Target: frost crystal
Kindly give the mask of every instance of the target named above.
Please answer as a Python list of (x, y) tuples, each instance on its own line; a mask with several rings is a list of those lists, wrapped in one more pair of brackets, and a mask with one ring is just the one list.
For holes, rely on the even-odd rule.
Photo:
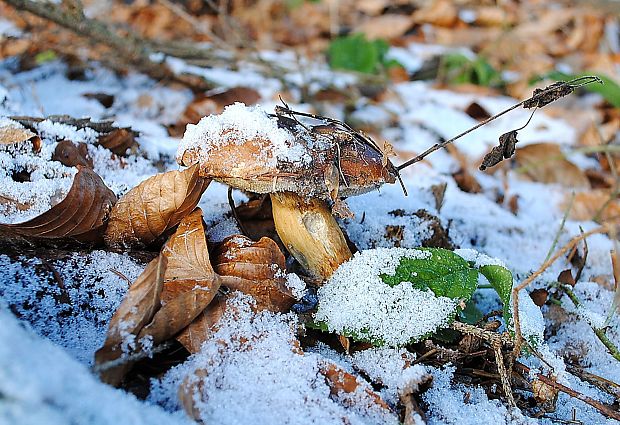
[(457, 301), (446, 297), (437, 297), (430, 290), (424, 291), (414, 288), (410, 282), (403, 282), (392, 287), (384, 283), (379, 274), (393, 274), (403, 257), (416, 258), (426, 258), (431, 254), (423, 251), (400, 248), (378, 248), (357, 253), (352, 260), (340, 266), (331, 278), (318, 292), (319, 304), (315, 320), (326, 323), (330, 331), (367, 337), (371, 340), (393, 346), (400, 346), (433, 332), (439, 328), (447, 325), (457, 306)]
[(301, 299), (305, 293), (306, 285), (304, 281), (297, 275), (292, 273), (286, 275), (286, 287), (291, 290), (292, 294), (297, 299)]

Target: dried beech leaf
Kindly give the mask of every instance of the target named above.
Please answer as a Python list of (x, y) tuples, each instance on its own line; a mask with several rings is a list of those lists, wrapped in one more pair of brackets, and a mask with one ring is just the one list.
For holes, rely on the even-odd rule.
[(216, 325), (225, 312), (227, 304), (228, 296), (218, 294), (207, 307), (196, 319), (179, 334), (176, 338), (190, 353), (197, 353), (200, 349), (203, 342), (210, 338), (218, 329)]
[(198, 176), (198, 166), (193, 166), (184, 170), (161, 173), (147, 179), (125, 194), (113, 208), (108, 227), (105, 233), (105, 241), (108, 246), (116, 248), (135, 248), (147, 246), (163, 235), (165, 231), (175, 226), (190, 212), (194, 209), (210, 180)]
[(150, 336), (155, 345), (174, 336), (191, 323), (206, 308), (216, 295), (220, 286), (220, 278), (215, 273), (209, 261), (209, 255), (202, 218), (202, 211), (198, 208), (182, 220), (176, 231), (163, 248), (162, 253), (168, 260), (168, 265), (164, 278), (164, 287), (161, 297), (163, 306), (155, 315), (150, 323), (141, 330), (139, 338)]
[(431, 2), (425, 3), (423, 7), (413, 13), (412, 18), (414, 22), (422, 24), (426, 23), (438, 26), (447, 27), (452, 27), (458, 22), (458, 9), (452, 1), (446, 0), (436, 0)]
[(254, 89), (246, 87), (235, 87), (222, 92), (206, 96), (198, 96), (188, 105), (181, 118), (180, 124), (184, 127), (188, 123), (197, 123), (203, 117), (208, 115), (221, 113), (225, 106), (232, 104), (236, 102), (241, 102), (247, 105), (252, 105), (257, 103), (260, 99), (260, 94)]
[(543, 89), (537, 88), (534, 90), (531, 98), (523, 102), (523, 107), (528, 109), (535, 108), (541, 108), (573, 92), (575, 88), (568, 83), (563, 81), (559, 81), (548, 86)]
[(105, 184), (101, 178), (91, 169), (78, 166), (78, 172), (68, 193), (62, 201), (44, 213), (24, 223), (10, 224), (0, 224), (0, 239), (17, 238), (32, 241), (47, 241), (51, 240), (74, 241), (93, 243), (100, 242), (111, 210), (116, 201), (116, 196)]
[(496, 165), (505, 159), (511, 158), (514, 154), (517, 142), (517, 130), (513, 130), (503, 134), (499, 138), (499, 145), (492, 148), (490, 152), (485, 155), (479, 169), (483, 171), (488, 168)]
[(4, 126), (0, 128), (0, 145), (10, 145), (20, 143), (29, 140), (37, 135), (28, 129), (24, 128), (20, 128), (12, 126)]
[(69, 140), (63, 140), (57, 144), (56, 148), (52, 156), (52, 160), (61, 162), (65, 166), (71, 167), (79, 165), (93, 169), (93, 161), (88, 152), (88, 146), (84, 143), (80, 143), (76, 144)]
[(518, 149), (515, 158), (518, 165), (524, 169), (526, 175), (536, 182), (547, 183), (556, 183), (568, 188), (589, 188), (589, 182), (584, 172), (577, 166), (565, 158), (559, 146), (554, 143), (538, 143), (525, 146)]
[(95, 365), (101, 367), (100, 375), (101, 380), (111, 385), (118, 385), (131, 367), (130, 361), (106, 368), (104, 364), (119, 359), (123, 353), (123, 345), (133, 342), (131, 335), (135, 336), (153, 317), (160, 306), (160, 296), (163, 286), (163, 281), (167, 263), (167, 258), (161, 255), (149, 263), (143, 272), (130, 287), (125, 297), (113, 316), (110, 322), (105, 343), (95, 354)]
[(138, 144), (136, 140), (136, 133), (126, 128), (116, 128), (108, 133), (98, 138), (98, 143), (109, 150), (118, 155), (126, 155), (128, 151), (134, 151), (138, 149)]
[[(326, 382), (330, 387), (332, 395), (336, 396), (342, 391), (348, 393), (353, 393), (358, 391), (358, 387), (362, 384), (356, 377), (333, 363), (326, 363), (319, 365), (319, 372), (325, 376)], [(368, 386), (363, 387), (365, 397), (367, 397), (369, 401), (380, 407), (389, 411), (390, 409), (384, 400)]]
[(257, 308), (261, 310), (265, 309), (282, 312), (287, 310), (294, 304), (295, 299), (285, 284), (285, 259), (277, 244), (271, 239), (263, 237), (257, 243), (244, 236), (234, 235), (223, 241), (214, 253), (214, 267), (216, 272), (223, 277), (223, 284), (233, 290), (238, 290), (254, 297), (257, 303)]
[(403, 36), (414, 24), (414, 23), (410, 16), (399, 14), (388, 14), (390, 13), (377, 16), (369, 19), (362, 24), (355, 28), (354, 33), (364, 33), (368, 39), (372, 40), (377, 39), (391, 39)]
[(535, 398), (538, 403), (543, 404), (548, 404), (555, 405), (558, 395), (559, 391), (554, 387), (540, 380), (536, 379), (532, 383), (532, 390)]
[[(167, 242), (162, 250), (162, 254), (168, 258), (168, 266), (164, 280), (167, 285), (173, 283), (177, 285), (186, 282), (190, 283), (189, 289), (201, 284), (211, 285), (214, 279), (215, 273), (210, 261), (208, 248), (205, 235), (205, 228), (202, 218), (203, 214), (201, 208), (197, 208), (181, 221), (175, 232)], [(162, 300), (167, 303), (170, 299), (166, 296), (167, 288), (162, 295)]]
[[(592, 189), (590, 190), (576, 193), (573, 200), (571, 209), (569, 213), (569, 217), (574, 220), (584, 221), (596, 219), (606, 222), (614, 222), (616, 223), (620, 221), (620, 200), (614, 198), (611, 190), (605, 189)], [(566, 208), (570, 202), (568, 197), (562, 204), (561, 208)]]

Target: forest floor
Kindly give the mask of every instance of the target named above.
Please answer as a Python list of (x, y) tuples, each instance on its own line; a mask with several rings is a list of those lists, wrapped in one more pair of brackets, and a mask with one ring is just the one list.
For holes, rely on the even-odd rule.
[[(131, 252), (111, 248), (40, 244), (14, 245), (9, 232), (0, 233), (0, 423), (28, 424), (203, 423), (393, 423), (466, 424), (517, 423), (612, 424), (620, 406), (620, 355), (619, 277), (617, 225), (620, 221), (620, 148), (620, 29), (618, 16), (599, 5), (550, 6), (536, 2), (483, 6), (438, 1), (412, 9), (379, 1), (364, 2), (339, 24), (390, 42), (386, 52), (370, 60), (371, 73), (338, 68), (324, 56), (336, 2), (302, 2), (287, 9), (288, 18), (266, 24), (274, 3), (257, 1), (252, 14), (230, 11), (230, 21), (247, 25), (256, 51), (226, 58), (226, 45), (214, 44), (218, 63), (210, 67), (173, 57), (164, 59), (174, 74), (204, 78), (214, 89), (193, 92), (185, 82), (157, 80), (125, 63), (109, 67), (110, 54), (86, 52), (78, 36), (0, 4), (0, 218), (2, 224), (23, 223), (45, 213), (67, 195), (83, 159), (118, 199), (152, 175), (180, 169), (175, 156), (186, 126), (237, 101), (270, 113), (285, 100), (290, 108), (342, 120), (380, 142), (389, 141), (396, 155), (389, 158), (396, 165), (508, 108), (558, 78), (592, 74), (606, 78), (605, 90), (580, 90), (540, 110), (515, 109), (400, 172), (407, 196), (398, 183), (345, 200), (353, 215), (337, 220), (353, 246), (360, 251), (423, 246), (478, 251), (510, 270), (516, 285), (525, 281), (555, 253), (585, 232), (603, 228), (547, 264), (525, 289), (535, 303), (522, 320), (542, 336), (534, 352), (524, 350), (517, 361), (531, 371), (515, 370), (511, 385), (517, 407), (509, 407), (492, 348), (478, 341), (475, 349), (465, 349), (463, 339), (434, 337), (402, 347), (373, 347), (315, 329), (298, 330), (317, 291), (292, 258), (287, 258), (287, 283), (299, 300), (289, 311), (254, 311), (247, 295), (229, 296), (229, 306), (216, 330), (193, 355), (175, 340), (136, 364), (118, 390), (102, 383), (94, 371), (96, 351), (105, 344), (108, 326), (128, 290), (160, 249)], [(117, 6), (109, 17), (112, 21), (126, 20), (146, 37), (185, 35), (221, 21), (181, 3), (161, 2)], [(230, 208), (226, 185), (213, 181), (199, 199), (210, 249), (243, 230)], [(117, 155), (104, 143), (102, 131), (53, 115), (112, 121), (137, 133), (129, 151)], [(499, 136), (524, 126), (519, 132), (515, 156), (485, 171), (478, 170), (483, 157), (497, 144)], [(502, 308), (498, 294), (482, 278), (471, 303), (484, 315)], [(328, 383), (320, 372), (325, 364), (335, 365), (357, 381), (353, 392)], [(259, 219), (242, 217), (253, 236), (274, 235), (270, 214)], [(65, 140), (78, 147), (78, 162), (68, 164), (59, 160), (58, 147)], [(255, 208), (255, 197), (235, 189), (233, 195), (239, 211)], [(31, 129), (21, 146), (8, 139), (7, 128)], [(105, 19), (107, 8), (86, 2), (89, 16)], [(571, 389), (571, 393), (544, 383), (537, 374)], [(221, 34), (213, 40), (236, 43)], [(304, 356), (290, 347), (295, 339)], [(370, 49), (365, 41), (352, 49)], [(309, 286), (300, 289), (298, 274)]]

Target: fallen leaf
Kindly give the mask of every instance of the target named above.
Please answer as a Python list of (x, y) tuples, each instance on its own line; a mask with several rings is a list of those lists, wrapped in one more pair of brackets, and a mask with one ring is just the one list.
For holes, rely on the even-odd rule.
[(6, 240), (10, 238), (17, 238), (32, 241), (49, 241), (54, 240), (59, 242), (74, 241), (89, 243), (101, 243), (104, 230), (111, 210), (116, 201), (116, 196), (105, 184), (99, 175), (89, 168), (78, 166), (78, 172), (75, 176), (71, 188), (63, 200), (44, 213), (26, 222), (14, 224), (0, 224), (0, 237)]
[(514, 159), (520, 168), (522, 172), (534, 181), (544, 183), (555, 183), (567, 187), (577, 189), (584, 189), (589, 188), (589, 182), (584, 172), (574, 164), (566, 159), (561, 151), (560, 146), (554, 143), (538, 143), (528, 145), (517, 149)]
[(533, 302), (539, 307), (540, 307), (544, 306), (547, 301), (549, 296), (549, 292), (545, 289), (540, 288), (542, 289), (536, 289), (530, 292), (530, 296)]
[(63, 140), (58, 143), (52, 156), (52, 160), (61, 162), (65, 166), (71, 167), (79, 165), (93, 169), (93, 160), (89, 155), (87, 145), (84, 143), (80, 143), (76, 144), (69, 140)]
[(174, 233), (162, 249), (162, 254), (168, 258), (168, 265), (164, 279), (165, 283), (165, 289), (162, 295), (162, 301), (167, 304), (179, 292), (173, 288), (186, 288), (190, 291), (198, 285), (204, 285), (211, 286), (216, 277), (214, 270), (210, 263), (208, 247), (206, 241), (202, 210), (197, 208), (182, 220)]
[(536, 379), (532, 382), (532, 388), (534, 397), (538, 403), (555, 405), (558, 395), (559, 391), (555, 387), (551, 386), (540, 380)]
[(10, 145), (20, 143), (31, 139), (37, 135), (28, 129), (24, 128), (20, 128), (13, 126), (4, 126), (0, 128), (0, 145)]
[(132, 362), (128, 361), (110, 366), (104, 364), (118, 360), (125, 353), (129, 354), (137, 348), (135, 336), (153, 317), (160, 306), (160, 296), (163, 286), (163, 282), (167, 261), (166, 257), (160, 255), (149, 263), (143, 272), (130, 287), (125, 297), (110, 321), (105, 343), (95, 354), (95, 365), (100, 368), (100, 377), (103, 382), (116, 386), (121, 382), (127, 371), (131, 368)]
[(440, 212), (443, 205), (445, 194), (447, 187), (447, 182), (443, 182), (431, 186), (430, 189), (434, 199), (437, 212)]
[(482, 191), (482, 187), (472, 174), (465, 168), (461, 168), (461, 169), (452, 175), (458, 187), (463, 191), (469, 193), (479, 193)]
[(476, 15), (474, 23), (479, 26), (501, 26), (505, 27), (511, 24), (514, 24), (515, 16), (503, 8), (496, 6), (483, 6), (476, 9)]
[[(575, 194), (571, 210), (568, 216), (573, 220), (586, 221), (596, 219), (600, 221), (609, 222), (620, 222), (620, 200), (613, 198), (610, 190), (606, 189), (590, 189), (592, 190), (579, 192)], [(569, 202), (567, 198), (560, 207), (565, 209)]]
[(202, 211), (198, 208), (182, 220), (176, 231), (168, 241), (162, 250), (162, 255), (168, 259), (168, 265), (164, 278), (164, 286), (161, 296), (162, 306), (153, 317), (152, 321), (139, 332), (138, 339), (146, 337), (150, 338), (153, 344), (158, 344), (174, 336), (191, 323), (209, 304), (217, 293), (221, 282), (220, 278), (214, 271), (210, 263), (202, 215)]
[(391, 2), (387, 0), (360, 0), (356, 2), (356, 7), (359, 11), (371, 16), (375, 15), (379, 15), (384, 9), (390, 6)]
[(233, 290), (237, 290), (250, 295), (256, 300), (258, 310), (266, 309), (272, 311), (281, 312), (286, 311), (295, 303), (295, 299), (290, 291), (286, 286), (286, 270), (285, 259), (277, 244), (271, 239), (263, 237), (256, 243), (243, 235), (234, 235), (224, 240), (216, 249), (213, 254), (215, 271), (222, 276), (222, 284)]
[(454, 3), (448, 0), (436, 0), (425, 4), (425, 6), (413, 13), (412, 18), (414, 22), (422, 24), (425, 23), (443, 27), (452, 27), (458, 22), (458, 11)]
[(190, 123), (195, 124), (203, 117), (213, 114), (218, 114), (223, 112), (225, 106), (230, 105), (236, 102), (241, 102), (249, 106), (257, 103), (261, 98), (259, 93), (254, 89), (246, 87), (236, 87), (221, 92), (204, 96), (198, 96), (189, 104), (183, 113), (178, 124), (184, 128), (186, 124)]
[(414, 25), (414, 21), (409, 16), (398, 14), (384, 14), (369, 19), (354, 29), (353, 33), (364, 33), (369, 40), (378, 39), (394, 39), (403, 35)]
[(217, 331), (217, 323), (223, 315), (226, 309), (228, 296), (217, 294), (205, 310), (188, 325), (176, 338), (190, 353), (197, 353), (200, 349), (201, 345)]
[(115, 97), (113, 95), (106, 93), (99, 92), (97, 93), (84, 93), (82, 96), (88, 99), (97, 100), (100, 104), (106, 108), (110, 108), (113, 105)]
[(97, 143), (113, 152), (114, 154), (123, 156), (130, 152), (135, 152), (138, 148), (138, 144), (136, 140), (136, 133), (126, 128), (116, 128), (108, 133), (98, 138)]
[(104, 236), (107, 245), (114, 248), (135, 248), (148, 246), (170, 229), (178, 224), (188, 213), (194, 209), (211, 180), (198, 176), (198, 166), (195, 165), (184, 170), (161, 173), (147, 179), (126, 193), (113, 208), (108, 226)]
[(464, 112), (471, 117), (478, 121), (482, 121), (490, 118), (491, 114), (482, 106), (476, 102), (472, 102), (465, 108)]
[[(330, 362), (326, 362), (319, 365), (319, 372), (325, 376), (326, 383), (329, 385), (331, 394), (336, 397), (340, 392), (351, 393), (357, 393), (362, 397), (381, 408), (389, 411), (390, 409), (384, 400), (367, 385), (363, 385), (355, 376), (347, 372), (335, 364)], [(360, 386), (362, 385), (363, 393), (357, 392)]]
[(565, 269), (558, 275), (557, 279), (559, 283), (567, 285), (574, 287), (576, 283), (576, 281), (572, 274), (572, 271), (569, 269)]

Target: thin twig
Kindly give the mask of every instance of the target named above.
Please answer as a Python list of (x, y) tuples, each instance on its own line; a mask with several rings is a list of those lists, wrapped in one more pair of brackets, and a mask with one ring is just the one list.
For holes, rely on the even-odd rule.
[[(620, 362), (620, 350), (615, 345), (609, 338), (606, 333), (604, 328), (595, 327), (593, 324), (586, 320), (594, 332), (597, 337), (603, 344), (608, 350), (610, 355)], [(582, 302), (574, 292), (568, 285), (562, 285), (561, 287), (567, 295), (571, 300), (574, 306), (578, 308), (582, 306)]]
[(159, 63), (152, 61), (150, 55), (162, 50), (153, 48), (156, 44), (142, 38), (136, 34), (128, 31), (123, 36), (111, 29), (109, 25), (99, 20), (86, 17), (79, 3), (74, 1), (72, 9), (68, 10), (62, 6), (48, 1), (41, 2), (30, 0), (2, 0), (18, 10), (24, 10), (55, 23), (85, 38), (91, 42), (99, 43), (108, 47), (114, 52), (114, 58), (131, 65), (153, 78), (158, 80), (167, 79), (177, 81), (194, 89), (205, 90), (213, 86), (203, 78), (192, 75), (179, 75), (170, 70), (165, 63)]
[(566, 221), (572, 209), (573, 204), (575, 196), (575, 192), (573, 191), (569, 200), (569, 202), (564, 212), (562, 220), (559, 228), (555, 235), (553, 242), (549, 249), (544, 261), (548, 261), (551, 256), (556, 248), (560, 236), (565, 226)]
[[(567, 394), (572, 397), (582, 401), (598, 410), (600, 413), (609, 418), (620, 420), (620, 413), (612, 407), (600, 402), (561, 384), (554, 380), (538, 372), (535, 377), (542, 382), (554, 388)], [(514, 366), (523, 373), (528, 374), (531, 372), (530, 368), (518, 362)]]
[(586, 381), (619, 400), (620, 400), (620, 384), (619, 384), (608, 379), (584, 370), (580, 367), (574, 366), (569, 364), (566, 369), (572, 374), (576, 376), (581, 380)]
[(232, 192), (234, 188), (230, 187), (228, 189), (227, 195), (230, 208), (234, 218), (241, 232), (244, 236), (248, 236), (249, 235), (244, 226), (236, 210), (235, 203)]
[(508, 334), (500, 334), (483, 329), (464, 323), (456, 321), (452, 323), (451, 328), (458, 331), (481, 339), (485, 341), (490, 345), (494, 352), (497, 367), (502, 387), (508, 403), (512, 407), (516, 406), (508, 372), (505, 366), (502, 351), (502, 346), (512, 346), (513, 342)]
[[(437, 143), (429, 148), (421, 154), (396, 167), (399, 171), (409, 166), (422, 160), (431, 153), (448, 145), (479, 128), (504, 115), (524, 105), (530, 104), (534, 107), (540, 107), (545, 105), (538, 105), (538, 103), (545, 101), (549, 95), (557, 91), (558, 83), (552, 85), (535, 93), (531, 97), (520, 102), (512, 106), (497, 114), (490, 117), (467, 130), (450, 139)], [(566, 82), (559, 82), (564, 84), (566, 89), (573, 90), (584, 85), (596, 82), (602, 83), (599, 77), (592, 76), (585, 76)]]
[(541, 265), (540, 268), (533, 273), (520, 284), (513, 288), (512, 293), (512, 313), (514, 322), (515, 336), (515, 344), (513, 352), (514, 359), (518, 358), (524, 339), (522, 335), (520, 324), (519, 305), (518, 299), (519, 295), (519, 292), (528, 286), (560, 257), (570, 250), (582, 240), (594, 234), (604, 233), (608, 230), (605, 226), (601, 226), (581, 234), (572, 238), (568, 243), (561, 248), (550, 258)]

